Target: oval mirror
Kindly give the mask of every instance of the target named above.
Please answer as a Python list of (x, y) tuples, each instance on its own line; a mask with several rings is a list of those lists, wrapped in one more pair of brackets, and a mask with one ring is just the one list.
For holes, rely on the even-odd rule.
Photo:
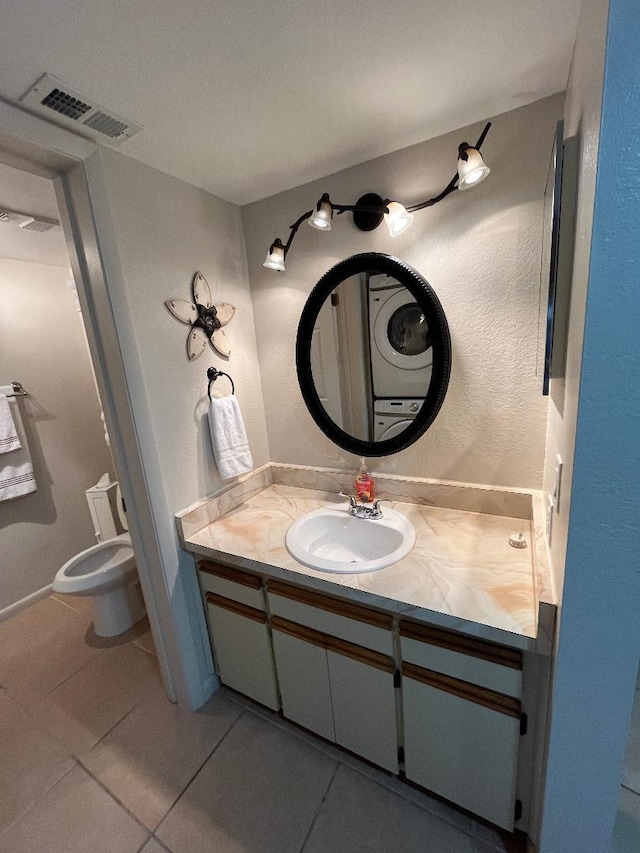
[(417, 440), (432, 424), (440, 409), (448, 387), (451, 363), (450, 335), (445, 315), (437, 296), (424, 277), (406, 263), (385, 254), (367, 253), (350, 257), (330, 269), (315, 285), (302, 312), (296, 343), (297, 374), (303, 398), (316, 424), (338, 446), (359, 456), (384, 456), (403, 450)]

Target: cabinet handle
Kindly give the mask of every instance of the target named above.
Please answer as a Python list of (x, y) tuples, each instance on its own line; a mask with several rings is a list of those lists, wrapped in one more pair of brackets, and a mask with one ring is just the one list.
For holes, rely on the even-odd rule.
[(520, 720), (521, 715), (521, 702), (516, 699), (486, 688), (475, 685), (408, 663), (402, 663), (402, 675), (406, 677), (472, 702)]
[(266, 613), (246, 605), (209, 592), (207, 592), (205, 598), (207, 603), (235, 613), (239, 615), (264, 624), (268, 622), (268, 617)]
[(276, 630), (289, 635), (293, 637), (323, 648), (326, 648), (326, 636), (320, 632), (314, 630), (305, 626), (302, 626), (278, 616), (272, 616), (271, 621), (272, 630)]
[(262, 588), (262, 579), (258, 576), (243, 572), (233, 568), (203, 561), (198, 564), (198, 570), (205, 573), (214, 575), (236, 583), (256, 589)]
[(393, 617), (365, 607), (333, 598), (317, 592), (294, 587), (282, 582), (269, 580), (266, 587), (270, 593), (336, 614), (384, 629), (391, 630), (393, 626)]
[(400, 635), (416, 641), (437, 646), (445, 649), (481, 659), (496, 664), (515, 669), (522, 670), (522, 652), (518, 650), (509, 648), (452, 632), (445, 629), (435, 628), (426, 625), (400, 620)]
[(274, 615), (271, 619), (272, 629), (280, 631), (296, 638), (350, 658), (389, 673), (394, 673), (394, 661), (391, 657), (375, 651), (331, 636), (307, 627)]

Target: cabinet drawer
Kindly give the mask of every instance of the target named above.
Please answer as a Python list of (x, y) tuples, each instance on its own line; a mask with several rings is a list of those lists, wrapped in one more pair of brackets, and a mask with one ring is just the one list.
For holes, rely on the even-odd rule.
[(203, 594), (209, 592), (245, 604), (250, 607), (261, 610), (265, 609), (261, 578), (256, 575), (206, 561), (198, 563), (198, 569), (200, 584)]
[(362, 606), (332, 598), (322, 594), (293, 587), (283, 583), (268, 581), (267, 586), (270, 610), (273, 615), (308, 627), (326, 634), (387, 655), (393, 656), (392, 617)]
[(401, 620), (400, 625), (401, 648), (403, 661), (467, 682), (520, 699), (522, 695), (522, 652), (445, 630)]
[(275, 710), (279, 710), (279, 705), (272, 651), (266, 614), (241, 604), (209, 593), (206, 598), (208, 622), (214, 656), (221, 682)]

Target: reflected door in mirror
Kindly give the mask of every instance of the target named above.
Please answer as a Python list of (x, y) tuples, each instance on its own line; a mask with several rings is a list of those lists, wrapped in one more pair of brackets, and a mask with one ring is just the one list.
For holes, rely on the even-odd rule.
[(384, 455), (411, 443), (413, 435), (422, 434), (437, 414), (445, 394), (450, 372), (450, 340), (445, 317), (439, 302), (427, 282), (406, 264), (386, 255), (368, 254), (353, 257), (337, 265), (319, 281), (305, 306), (298, 331), (297, 352), (298, 375), (303, 396), (312, 415), (324, 432), (342, 447), (360, 455)]

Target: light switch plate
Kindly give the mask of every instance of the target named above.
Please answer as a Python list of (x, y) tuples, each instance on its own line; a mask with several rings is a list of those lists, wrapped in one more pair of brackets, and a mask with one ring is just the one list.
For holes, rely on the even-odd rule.
[(553, 495), (548, 495), (547, 501), (546, 520), (546, 533), (547, 541), (549, 545), (551, 544), (553, 523), (555, 501)]
[(556, 454), (554, 472), (554, 485), (553, 498), (557, 512), (559, 512), (560, 503), (561, 485), (563, 466), (562, 457), (558, 454)]

